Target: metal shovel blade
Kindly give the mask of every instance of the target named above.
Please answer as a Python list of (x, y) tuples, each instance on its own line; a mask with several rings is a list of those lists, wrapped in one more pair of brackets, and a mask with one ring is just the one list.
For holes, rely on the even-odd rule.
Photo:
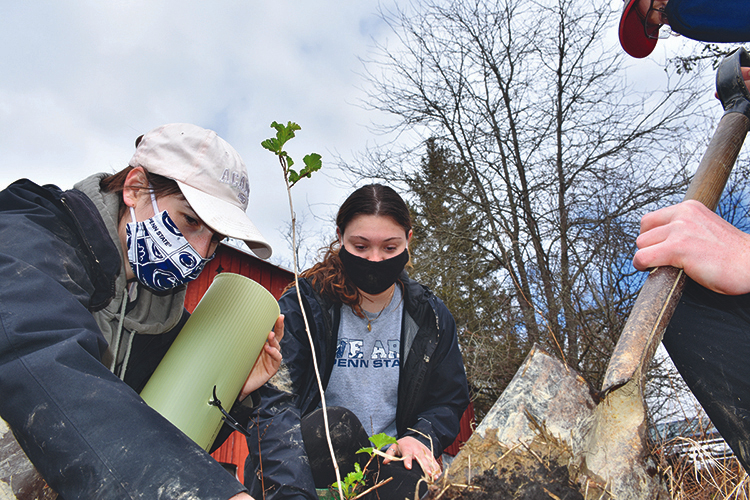
[[(512, 455), (531, 454), (541, 461), (568, 466), (570, 478), (587, 499), (614, 498), (632, 500), (669, 498), (651, 463), (645, 459), (642, 446), (645, 430), (645, 408), (642, 397), (631, 392), (638, 389), (635, 385), (625, 386), (613, 393), (609, 401), (597, 404), (588, 383), (580, 375), (553, 356), (534, 346), (508, 386), (451, 464), (445, 478), (454, 484), (466, 484), (487, 470), (505, 471), (526, 476), (537, 475), (534, 480), (542, 484), (547, 479), (537, 471), (524, 469), (523, 461), (512, 459)], [(594, 466), (596, 471), (607, 470), (606, 478), (588, 467)], [(548, 453), (542, 457), (538, 450), (543, 447)]]

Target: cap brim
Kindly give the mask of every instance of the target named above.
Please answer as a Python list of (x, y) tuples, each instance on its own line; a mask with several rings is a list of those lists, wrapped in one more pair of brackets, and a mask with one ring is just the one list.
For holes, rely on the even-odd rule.
[(197, 215), (213, 230), (228, 237), (244, 241), (251, 250), (261, 259), (268, 259), (272, 253), (271, 246), (248, 217), (246, 213), (237, 206), (207, 194), (180, 181), (175, 181), (188, 202)]
[(644, 58), (651, 54), (657, 44), (657, 39), (648, 38), (644, 31), (643, 24), (636, 10), (636, 4), (639, 0), (630, 0), (625, 5), (619, 26), (619, 38), (622, 48), (631, 56), (635, 58)]

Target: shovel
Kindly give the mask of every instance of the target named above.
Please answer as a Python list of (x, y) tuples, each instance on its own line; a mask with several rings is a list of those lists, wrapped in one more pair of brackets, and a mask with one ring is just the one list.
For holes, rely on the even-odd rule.
[[(638, 402), (642, 404), (646, 372), (682, 294), (686, 278), (684, 270), (671, 267), (653, 269), (640, 292), (612, 355), (603, 381), (601, 394), (606, 399), (596, 407), (594, 425), (588, 437), (586, 463), (588, 469), (604, 477), (619, 469), (617, 461), (635, 461), (644, 454), (644, 438), (639, 434), (618, 428), (622, 411)], [(725, 111), (683, 200), (697, 200), (710, 209), (715, 210), (750, 126), (750, 97), (740, 71), (740, 66), (750, 66), (750, 55), (741, 47), (722, 61), (717, 72), (716, 83), (717, 93)], [(639, 431), (645, 422), (639, 424)]]
[[(585, 380), (557, 359), (534, 346), (508, 386), (447, 471), (454, 481), (466, 479), (496, 465), (493, 458), (482, 457), (478, 450), (488, 448), (477, 444), (493, 434), (504, 449), (527, 447), (538, 435), (552, 436), (566, 451), (567, 462), (582, 492), (598, 492), (591, 498), (644, 499), (668, 498), (668, 494), (646, 452), (646, 409), (644, 397), (645, 374), (681, 296), (686, 277), (681, 269), (663, 267), (652, 270), (639, 294), (609, 363), (601, 391), (594, 395)], [(711, 209), (715, 209), (750, 126), (750, 94), (744, 84), (740, 66), (750, 66), (750, 55), (741, 47), (721, 61), (716, 78), (717, 93), (725, 110), (684, 198), (699, 201)]]

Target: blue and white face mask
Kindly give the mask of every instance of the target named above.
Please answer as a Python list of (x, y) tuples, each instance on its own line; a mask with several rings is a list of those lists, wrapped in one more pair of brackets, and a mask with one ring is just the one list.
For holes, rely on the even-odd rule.
[(136, 222), (134, 209), (130, 206), (131, 222), (126, 224), (128, 259), (136, 277), (144, 286), (157, 291), (167, 291), (193, 280), (199, 275), (203, 268), (213, 257), (203, 258), (184, 237), (166, 211), (159, 212), (154, 195), (150, 193), (155, 216), (141, 222)]

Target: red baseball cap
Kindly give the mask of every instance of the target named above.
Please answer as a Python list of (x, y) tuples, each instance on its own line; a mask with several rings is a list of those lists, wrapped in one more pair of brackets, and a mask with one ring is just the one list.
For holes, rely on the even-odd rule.
[(648, 56), (654, 49), (657, 42), (657, 38), (650, 38), (646, 36), (642, 20), (638, 14), (636, 6), (639, 0), (624, 0), (624, 7), (619, 26), (619, 38), (622, 48), (631, 56), (637, 58), (643, 58)]

